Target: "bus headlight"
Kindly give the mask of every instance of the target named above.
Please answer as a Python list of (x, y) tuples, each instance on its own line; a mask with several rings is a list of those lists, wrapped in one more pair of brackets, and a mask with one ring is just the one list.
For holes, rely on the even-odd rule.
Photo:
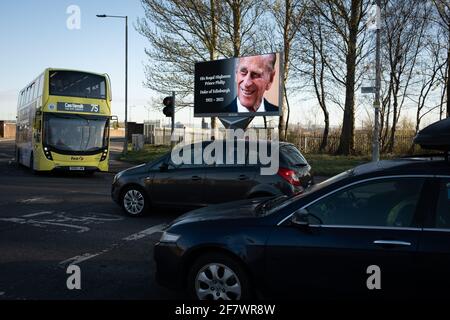
[(45, 148), (44, 146), (44, 153), (47, 159), (49, 160), (53, 160), (51, 153), (46, 146)]
[(108, 153), (108, 151), (109, 150), (105, 149), (102, 154), (100, 161), (104, 161), (107, 157)]

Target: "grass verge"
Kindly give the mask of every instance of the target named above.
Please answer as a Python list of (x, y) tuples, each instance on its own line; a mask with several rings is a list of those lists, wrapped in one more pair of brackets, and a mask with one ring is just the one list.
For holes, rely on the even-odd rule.
[(158, 158), (166, 153), (170, 151), (170, 146), (160, 145), (144, 145), (143, 149), (139, 151), (133, 151), (129, 146), (127, 155), (122, 154), (119, 158), (119, 160), (127, 162), (136, 164), (149, 162), (154, 160)]
[(322, 154), (305, 154), (305, 157), (311, 166), (313, 171), (314, 175), (319, 176), (333, 176), (361, 164), (369, 162), (371, 160), (369, 156), (341, 156)]

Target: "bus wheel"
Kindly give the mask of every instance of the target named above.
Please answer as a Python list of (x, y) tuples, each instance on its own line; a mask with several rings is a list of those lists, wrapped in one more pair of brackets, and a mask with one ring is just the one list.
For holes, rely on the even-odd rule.
[(125, 188), (121, 196), (121, 205), (126, 214), (133, 217), (140, 217), (144, 215), (149, 210), (150, 204), (148, 197), (145, 193), (140, 187), (134, 186), (130, 186)]

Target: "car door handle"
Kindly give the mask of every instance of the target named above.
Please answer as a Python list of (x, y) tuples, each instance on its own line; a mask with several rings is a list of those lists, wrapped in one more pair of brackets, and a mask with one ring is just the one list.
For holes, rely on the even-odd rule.
[(402, 241), (384, 240), (376, 240), (373, 242), (375, 245), (384, 246), (389, 246), (387, 247), (394, 246), (411, 246), (411, 244), (410, 242)]
[(198, 181), (201, 180), (201, 177), (197, 176), (192, 176), (192, 180), (194, 181)]
[(242, 180), (247, 180), (250, 178), (246, 175), (239, 175), (239, 178), (237, 179)]

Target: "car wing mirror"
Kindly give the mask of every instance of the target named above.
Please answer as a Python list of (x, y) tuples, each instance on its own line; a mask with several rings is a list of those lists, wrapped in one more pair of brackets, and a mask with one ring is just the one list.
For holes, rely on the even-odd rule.
[(306, 209), (300, 209), (294, 213), (291, 219), (292, 226), (293, 225), (300, 227), (305, 227), (309, 226), (310, 222), (309, 221), (309, 217), (310, 215)]

